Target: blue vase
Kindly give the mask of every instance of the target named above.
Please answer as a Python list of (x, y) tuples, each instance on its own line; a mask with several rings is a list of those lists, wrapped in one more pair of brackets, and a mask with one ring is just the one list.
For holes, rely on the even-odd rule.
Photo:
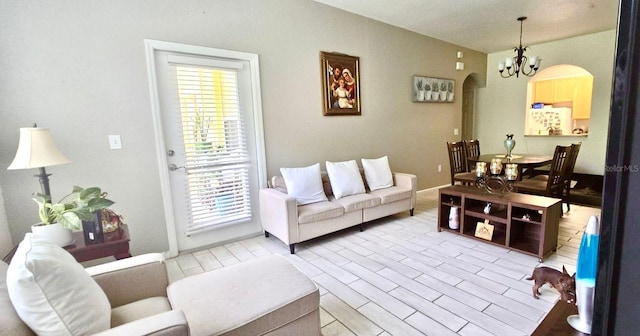
[(504, 141), (504, 146), (507, 152), (506, 158), (510, 158), (512, 157), (511, 153), (513, 149), (515, 146), (516, 142), (513, 138), (513, 134), (506, 134), (507, 138)]

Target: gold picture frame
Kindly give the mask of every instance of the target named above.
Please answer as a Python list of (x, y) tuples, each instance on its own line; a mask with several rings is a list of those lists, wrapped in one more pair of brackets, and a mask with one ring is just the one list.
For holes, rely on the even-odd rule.
[(359, 57), (351, 56), (338, 53), (320, 52), (322, 81), (323, 111), (323, 115), (327, 116), (346, 115), (361, 115), (360, 94)]

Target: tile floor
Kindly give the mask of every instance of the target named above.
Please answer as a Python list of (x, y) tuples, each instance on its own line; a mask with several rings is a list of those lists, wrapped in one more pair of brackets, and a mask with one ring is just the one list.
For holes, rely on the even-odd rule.
[[(541, 298), (537, 300), (532, 297), (532, 282), (525, 279), (539, 263), (535, 257), (445, 232), (437, 233), (437, 189), (418, 193), (418, 203), (413, 218), (406, 213), (391, 216), (369, 223), (363, 233), (356, 227), (300, 244), (295, 255), (290, 255), (288, 247), (276, 238), (259, 236), (195, 252), (183, 254), (167, 261), (171, 281), (270, 254), (282, 254), (320, 286), (321, 323), (323, 335), (530, 335), (551, 308), (560, 295), (548, 286), (541, 288)], [(559, 245), (557, 252), (544, 260), (544, 265), (560, 268), (564, 265), (571, 273), (575, 272), (577, 251), (588, 217), (593, 214), (600, 216), (600, 209), (573, 205), (570, 212), (564, 215), (560, 222)]]

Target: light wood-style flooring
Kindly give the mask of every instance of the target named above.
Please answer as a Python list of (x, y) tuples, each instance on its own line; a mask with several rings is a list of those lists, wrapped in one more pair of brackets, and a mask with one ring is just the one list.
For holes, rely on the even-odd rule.
[[(437, 233), (437, 189), (418, 193), (418, 203), (413, 218), (406, 212), (369, 223), (363, 233), (356, 227), (299, 244), (295, 255), (289, 255), (289, 247), (274, 237), (259, 236), (181, 255), (167, 261), (171, 281), (271, 254), (283, 255), (318, 284), (320, 290), (322, 335), (506, 335), (530, 335), (560, 296), (555, 290), (547, 286), (541, 288), (541, 298), (537, 300), (532, 297), (532, 282), (525, 279), (539, 263), (536, 257), (445, 232)], [(546, 259), (542, 264), (559, 269), (564, 265), (570, 273), (575, 272), (577, 252), (587, 220), (591, 215), (600, 216), (600, 209), (571, 205), (571, 211), (561, 218), (558, 251)]]

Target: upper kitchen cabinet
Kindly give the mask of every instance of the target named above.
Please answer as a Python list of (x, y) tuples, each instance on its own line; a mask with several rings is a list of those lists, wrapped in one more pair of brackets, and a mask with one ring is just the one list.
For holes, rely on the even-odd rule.
[(576, 77), (574, 82), (576, 95), (575, 93), (573, 103), (573, 119), (590, 119), (593, 85), (593, 76), (582, 76), (580, 77)]
[[(571, 134), (586, 132), (591, 114), (591, 105), (593, 85), (593, 76), (583, 68), (572, 65), (563, 64), (549, 67), (539, 72), (529, 81), (528, 90), (528, 104), (527, 108), (528, 118), (531, 112), (529, 109), (533, 103), (541, 103), (548, 108), (567, 108), (571, 110), (570, 116), (571, 124), (576, 126)], [(567, 124), (569, 121), (562, 120), (561, 124)], [(539, 128), (536, 132), (540, 132)], [(565, 131), (563, 135), (567, 135)], [(549, 126), (550, 129), (554, 128)]]

